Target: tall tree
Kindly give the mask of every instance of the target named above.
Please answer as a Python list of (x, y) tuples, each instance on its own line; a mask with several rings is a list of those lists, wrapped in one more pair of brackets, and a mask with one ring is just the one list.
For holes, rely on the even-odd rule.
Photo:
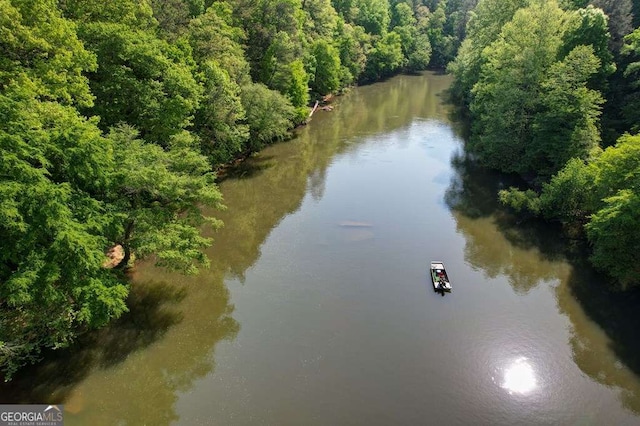
[(126, 310), (125, 301), (128, 290), (115, 276), (102, 267), (107, 240), (106, 235), (106, 208), (100, 196), (108, 189), (108, 174), (113, 164), (110, 154), (113, 147), (101, 137), (94, 121), (86, 121), (74, 108), (53, 102), (39, 102), (35, 93), (25, 89), (25, 81), (18, 81), (19, 87), (11, 88), (0, 95), (0, 107), (4, 113), (0, 127), (0, 175), (0, 239), (4, 242), (0, 260), (0, 366), (8, 379), (19, 366), (38, 358), (41, 348), (67, 347), (79, 330), (99, 327)]
[(600, 67), (597, 73), (594, 74), (590, 82), (590, 86), (604, 92), (607, 86), (607, 79), (615, 72), (616, 68), (613, 56), (609, 48), (610, 36), (608, 28), (608, 18), (602, 10), (589, 5), (588, 7), (579, 9), (572, 13), (570, 19), (567, 30), (564, 36), (563, 47), (560, 55), (564, 56), (576, 47), (582, 45), (588, 45), (592, 47), (595, 55), (600, 60)]
[(203, 99), (196, 113), (194, 123), (194, 130), (200, 137), (202, 150), (209, 158), (213, 165), (226, 163), (232, 160), (245, 149), (249, 135), (248, 126), (245, 122), (246, 118), (246, 113), (240, 98), (240, 87), (216, 61), (210, 60), (201, 65), (201, 70), (199, 74), (203, 88)]
[(353, 17), (353, 22), (357, 25), (361, 26), (369, 33), (375, 35), (382, 35), (388, 30), (391, 19), (391, 15), (390, 6), (388, 0), (354, 0), (352, 6), (355, 13)]
[(253, 150), (260, 149), (273, 140), (282, 140), (288, 136), (288, 132), (296, 115), (295, 109), (288, 99), (276, 91), (268, 89), (264, 84), (253, 83), (242, 87), (241, 94), (242, 103), (247, 113), (247, 122), (249, 126), (250, 135), (249, 142), (249, 148)]
[(312, 52), (315, 59), (315, 74), (311, 84), (311, 88), (320, 95), (324, 95), (330, 93), (338, 88), (340, 84), (340, 59), (338, 50), (324, 40), (319, 40), (314, 44)]
[(79, 33), (88, 48), (97, 55), (100, 66), (96, 71), (89, 74), (91, 88), (96, 97), (95, 107), (88, 111), (101, 117), (100, 126), (104, 130), (123, 122), (135, 126), (147, 141), (167, 145), (170, 137), (191, 125), (194, 113), (200, 102), (202, 89), (196, 81), (192, 73), (193, 66), (189, 50), (185, 43), (172, 45), (163, 40), (157, 38), (150, 32), (132, 29), (121, 24), (97, 22), (80, 25)]
[(413, 16), (413, 11), (409, 5), (405, 3), (398, 3), (395, 7), (393, 31), (400, 36), (403, 54), (406, 59), (408, 69), (414, 71), (426, 69), (430, 62), (432, 49), (429, 36), (428, 16), (422, 16), (420, 21)]
[(126, 287), (101, 266), (106, 245), (103, 195), (108, 189), (112, 146), (102, 138), (94, 120), (87, 120), (78, 113), (74, 106), (90, 106), (92, 100), (87, 83), (82, 73), (95, 68), (95, 57), (85, 50), (75, 33), (74, 24), (63, 18), (52, 0), (12, 1), (0, 0), (0, 110), (2, 114), (0, 125), (0, 238), (3, 243), (0, 260), (0, 367), (8, 379), (18, 367), (37, 358), (43, 347), (55, 348), (68, 345), (79, 329), (98, 327), (125, 311)]
[(435, 10), (429, 15), (428, 33), (432, 50), (432, 58), (431, 63), (435, 66), (441, 68), (445, 67), (453, 58), (454, 42), (452, 35), (445, 34), (444, 30), (447, 19), (445, 12), (446, 6), (446, 2), (440, 2)]
[(305, 17), (302, 7), (301, 0), (288, 0), (284, 1), (266, 0), (253, 1), (245, 0), (234, 0), (229, 2), (232, 4), (236, 22), (242, 26), (247, 36), (246, 50), (250, 65), (253, 80), (274, 88), (270, 83), (279, 65), (285, 66), (297, 59), (302, 57), (304, 36), (302, 32)]
[(0, 0), (0, 27), (3, 33), (0, 39), (0, 89), (21, 79), (23, 85), (30, 85), (42, 99), (60, 102), (68, 105), (89, 106), (93, 104), (93, 97), (90, 92), (84, 72), (96, 69), (96, 57), (86, 50), (76, 34), (74, 23), (62, 17), (53, 0), (10, 1)]
[(187, 36), (190, 45), (193, 51), (193, 57), (200, 64), (213, 60), (232, 77), (234, 81), (240, 85), (250, 82), (249, 65), (246, 59), (243, 44), (246, 40), (246, 36), (242, 28), (233, 25), (232, 9), (227, 2), (219, 1), (206, 10), (204, 14), (195, 18), (190, 21)]
[(449, 64), (449, 70), (455, 77), (451, 90), (453, 96), (462, 103), (468, 106), (471, 100), (471, 90), (478, 81), (481, 73), (480, 71), (486, 58), (482, 53), (485, 48), (498, 39), (504, 25), (512, 19), (517, 10), (528, 5), (530, 0), (480, 0), (467, 25), (467, 37), (463, 42), (454, 61)]
[(533, 118), (531, 146), (525, 147), (524, 156), (521, 160), (530, 171), (534, 171), (539, 176), (548, 177), (562, 168), (569, 159), (574, 158), (586, 159), (591, 151), (599, 145), (600, 137), (597, 125), (601, 105), (604, 101), (600, 93), (586, 87), (590, 77), (596, 73), (599, 67), (599, 60), (593, 53), (591, 46), (577, 46), (564, 59), (552, 65), (540, 88), (540, 109)]
[[(68, 345), (81, 332), (102, 326), (125, 311), (128, 287), (117, 270), (105, 268), (105, 250), (116, 243), (122, 243), (128, 256), (134, 249), (139, 257), (154, 253), (162, 265), (188, 271), (206, 260), (200, 249), (208, 242), (199, 235), (197, 226), (203, 221), (199, 207), (202, 202), (220, 206), (220, 195), (215, 186), (207, 159), (197, 153), (196, 141), (182, 131), (169, 137), (167, 150), (136, 139), (134, 130), (117, 130), (105, 138), (98, 127), (98, 118), (86, 119), (76, 108), (91, 108), (92, 98), (84, 73), (95, 71), (95, 56), (85, 49), (75, 32), (75, 24), (62, 17), (53, 0), (0, 1), (0, 112), (0, 176), (0, 238), (3, 242), (0, 263), (0, 365), (7, 379), (19, 366), (37, 359), (42, 348), (58, 348)], [(114, 29), (104, 14), (87, 14), (80, 25), (97, 25)], [(119, 99), (126, 99), (126, 93), (118, 93)], [(90, 19), (105, 19), (97, 24)], [(147, 47), (152, 52), (154, 47), (151, 42)]]
[(346, 23), (340, 18), (336, 33), (336, 42), (340, 55), (340, 61), (342, 66), (341, 81), (344, 86), (348, 85), (358, 80), (365, 68), (367, 57), (367, 53), (370, 48), (370, 35), (365, 32), (364, 28)]
[(606, 207), (600, 210), (592, 216), (590, 223), (586, 227), (588, 236), (593, 245), (593, 254), (591, 258), (596, 267), (607, 272), (625, 287), (640, 284), (640, 237), (637, 231), (640, 220), (640, 195), (637, 190), (628, 189), (621, 191), (615, 195), (605, 199)]
[(602, 9), (609, 17), (609, 28), (612, 36), (611, 45), (613, 51), (618, 53), (622, 46), (624, 37), (633, 30), (632, 23), (633, 16), (632, 13), (632, 4), (631, 0), (594, 0), (590, 3)]
[(404, 57), (402, 50), (401, 37), (393, 31), (388, 33), (377, 41), (368, 56), (366, 68), (363, 74), (364, 81), (375, 81), (389, 76), (406, 65), (406, 60)]
[(137, 137), (137, 129), (124, 125), (112, 129), (109, 136), (118, 148), (114, 152), (114, 161), (119, 167), (113, 171), (108, 199), (111, 221), (108, 235), (110, 240), (123, 246), (125, 256), (120, 265), (126, 265), (132, 253), (141, 259), (154, 253), (158, 265), (188, 273), (196, 273), (198, 265), (208, 265), (208, 260), (202, 249), (210, 244), (210, 239), (200, 236), (199, 227), (206, 222), (215, 227), (220, 223), (213, 218), (203, 216), (201, 204), (221, 209), (221, 195), (214, 183), (214, 177), (207, 159), (198, 153), (197, 141), (186, 131), (173, 135), (166, 150), (157, 145), (146, 143)]
[(530, 190), (525, 192), (512, 188), (506, 191), (501, 191), (500, 197), (503, 202), (520, 210), (528, 210), (536, 214), (540, 214), (549, 219), (559, 219), (562, 223), (572, 226), (584, 224), (593, 252), (591, 259), (595, 266), (612, 277), (624, 287), (640, 285), (639, 263), (640, 239), (636, 230), (640, 225), (640, 216), (639, 211), (640, 194), (638, 190), (640, 182), (640, 135), (632, 136), (627, 134), (620, 138), (615, 146), (609, 147), (603, 152), (594, 152), (587, 163), (578, 159), (572, 159), (551, 180), (548, 184), (544, 184), (540, 196)]
[(636, 29), (633, 33), (629, 34), (625, 39), (625, 45), (622, 52), (629, 64), (624, 68), (624, 83), (627, 88), (624, 98), (623, 115), (627, 129), (636, 132), (640, 129), (640, 29)]
[(304, 21), (304, 33), (310, 38), (314, 40), (319, 39), (330, 39), (333, 35), (337, 28), (339, 16), (333, 7), (330, 0), (304, 0), (301, 7), (308, 16)]
[(474, 118), (474, 136), (470, 145), (479, 152), (487, 165), (504, 171), (528, 174), (535, 171), (535, 164), (521, 160), (529, 155), (532, 145), (532, 133), (533, 119), (541, 107), (540, 94), (549, 69), (556, 60), (560, 48), (567, 17), (554, 1), (537, 3), (516, 13), (512, 21), (505, 25), (498, 39), (483, 51), (482, 70), (480, 81), (473, 88), (474, 99), (471, 108)]

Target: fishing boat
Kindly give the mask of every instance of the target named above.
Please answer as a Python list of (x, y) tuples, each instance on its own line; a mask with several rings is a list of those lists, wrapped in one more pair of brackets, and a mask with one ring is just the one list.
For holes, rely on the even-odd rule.
[(430, 267), (431, 277), (435, 290), (444, 292), (445, 291), (450, 292), (452, 287), (445, 269), (444, 265), (442, 261), (432, 261)]

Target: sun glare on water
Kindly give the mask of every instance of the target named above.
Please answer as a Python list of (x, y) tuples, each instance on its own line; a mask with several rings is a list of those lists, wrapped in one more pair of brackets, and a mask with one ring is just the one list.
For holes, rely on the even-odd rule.
[(511, 393), (526, 394), (537, 388), (537, 383), (534, 371), (531, 365), (526, 358), (523, 357), (516, 360), (505, 370), (504, 376), (504, 380), (502, 387)]

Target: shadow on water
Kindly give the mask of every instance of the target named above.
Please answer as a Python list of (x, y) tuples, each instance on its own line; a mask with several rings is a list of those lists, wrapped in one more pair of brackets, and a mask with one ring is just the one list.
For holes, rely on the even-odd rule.
[(195, 380), (208, 374), (216, 368), (213, 353), (218, 342), (235, 338), (241, 326), (231, 317), (234, 307), (229, 302), (229, 293), (224, 285), (203, 285), (196, 297), (182, 283), (139, 279), (133, 283), (128, 303), (131, 311), (104, 329), (84, 334), (71, 348), (48, 353), (43, 361), (20, 372), (13, 381), (0, 386), (0, 397), (4, 403), (61, 403), (65, 405), (65, 419), (71, 424), (168, 424), (180, 419), (175, 409), (179, 393), (191, 388)]
[[(570, 318), (573, 326), (572, 336), (570, 341), (575, 362), (582, 371), (598, 382), (608, 386), (614, 386), (621, 389), (621, 400), (624, 406), (635, 413), (640, 415), (640, 340), (637, 335), (640, 328), (640, 290), (619, 291), (609, 279), (594, 271), (587, 261), (585, 255), (581, 257), (573, 256), (572, 263), (573, 267), (566, 286), (556, 288), (560, 310)], [(593, 323), (598, 325), (594, 330)]]
[(259, 156), (255, 155), (250, 161), (241, 161), (234, 165), (227, 167), (218, 179), (218, 184), (228, 179), (249, 179), (255, 177), (264, 171), (274, 166), (275, 163), (272, 156)]
[(563, 241), (557, 238), (560, 231), (555, 225), (533, 220), (522, 222), (499, 203), (497, 196), (498, 190), (522, 184), (518, 177), (505, 175), (482, 168), (470, 155), (458, 151), (450, 161), (455, 172), (445, 193), (445, 202), (456, 219), (457, 231), (465, 236), (465, 259), (475, 268), (484, 272), (487, 277), (494, 278), (500, 275), (505, 275), (516, 292), (520, 294), (526, 293), (543, 281), (552, 281), (558, 276), (563, 264), (557, 262), (565, 258), (565, 250)]
[(452, 156), (451, 163), (454, 173), (448, 188), (445, 193), (445, 202), (450, 209), (459, 212), (471, 218), (487, 217), (495, 214), (499, 207), (497, 201), (497, 192), (515, 182), (516, 177), (508, 177), (484, 168), (477, 163), (470, 154), (463, 151), (458, 151)]
[(97, 369), (110, 368), (124, 361), (130, 354), (148, 347), (164, 335), (168, 329), (181, 321), (182, 317), (180, 312), (171, 308), (185, 298), (185, 290), (173, 286), (163, 281), (132, 287), (127, 303), (130, 311), (109, 326), (95, 332), (86, 333), (70, 348), (45, 353), (43, 362), (24, 369), (18, 373), (12, 382), (0, 384), (0, 393), (3, 403), (33, 403), (37, 401), (51, 403), (61, 403), (66, 400), (71, 390), (91, 372)]
[(465, 259), (475, 268), (482, 271), (490, 278), (505, 275), (516, 294), (525, 294), (542, 282), (552, 282), (563, 276), (555, 289), (559, 310), (568, 317), (572, 325), (570, 342), (574, 361), (581, 370), (595, 381), (621, 390), (620, 399), (623, 405), (636, 414), (640, 414), (640, 340), (637, 335), (640, 328), (640, 290), (621, 291), (606, 277), (596, 272), (589, 263), (586, 242), (564, 239), (561, 228), (557, 225), (533, 219), (523, 221), (498, 203), (497, 194), (500, 189), (523, 184), (515, 177), (507, 176), (484, 169), (468, 155), (459, 152), (452, 157), (452, 166), (455, 172), (445, 195), (445, 201), (456, 219), (457, 230), (465, 236)]
[[(214, 350), (219, 341), (235, 339), (241, 325), (231, 316), (234, 310), (225, 280), (231, 277), (243, 278), (245, 273), (260, 257), (262, 244), (282, 219), (299, 208), (309, 184), (322, 188), (324, 184), (325, 172), (337, 150), (345, 149), (341, 138), (331, 134), (308, 134), (303, 145), (293, 142), (276, 144), (230, 169), (221, 183), (228, 211), (212, 211), (208, 213), (222, 220), (225, 226), (214, 234), (205, 229), (203, 234), (213, 237), (215, 242), (207, 251), (212, 267), (195, 277), (181, 277), (153, 267), (149, 264), (141, 264), (136, 269), (128, 302), (130, 312), (104, 329), (85, 334), (70, 348), (47, 353), (45, 359), (37, 365), (23, 369), (11, 383), (0, 385), (0, 401), (34, 403), (38, 402), (65, 403), (65, 411), (72, 415), (71, 422), (83, 424), (105, 423), (107, 418), (127, 424), (167, 424), (178, 419), (176, 404), (180, 392), (190, 389), (196, 379), (210, 374), (215, 368)], [(144, 408), (153, 397), (153, 409)], [(333, 119), (341, 116), (336, 114), (325, 117)]]

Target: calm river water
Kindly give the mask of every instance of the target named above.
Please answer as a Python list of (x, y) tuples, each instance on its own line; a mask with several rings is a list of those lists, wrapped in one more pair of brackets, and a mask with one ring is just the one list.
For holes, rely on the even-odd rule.
[[(3, 402), (64, 402), (67, 425), (149, 424), (281, 425), (554, 424), (573, 425), (640, 424), (639, 296), (605, 292), (606, 285), (562, 242), (556, 229), (540, 229), (529, 223), (519, 224), (495, 204), (496, 191), (510, 182), (475, 166), (464, 153), (463, 140), (441, 98), (451, 78), (428, 73), (418, 76), (401, 76), (380, 84), (359, 88), (337, 100), (334, 112), (319, 112), (294, 140), (268, 148), (243, 165), (221, 184), (228, 211), (212, 213), (226, 222), (209, 251), (212, 267), (195, 277), (183, 277), (143, 264), (134, 271), (130, 313), (112, 327), (84, 338), (80, 344), (23, 373), (0, 393)], [(434, 293), (427, 273), (430, 260), (445, 261), (454, 291), (444, 296)]]

